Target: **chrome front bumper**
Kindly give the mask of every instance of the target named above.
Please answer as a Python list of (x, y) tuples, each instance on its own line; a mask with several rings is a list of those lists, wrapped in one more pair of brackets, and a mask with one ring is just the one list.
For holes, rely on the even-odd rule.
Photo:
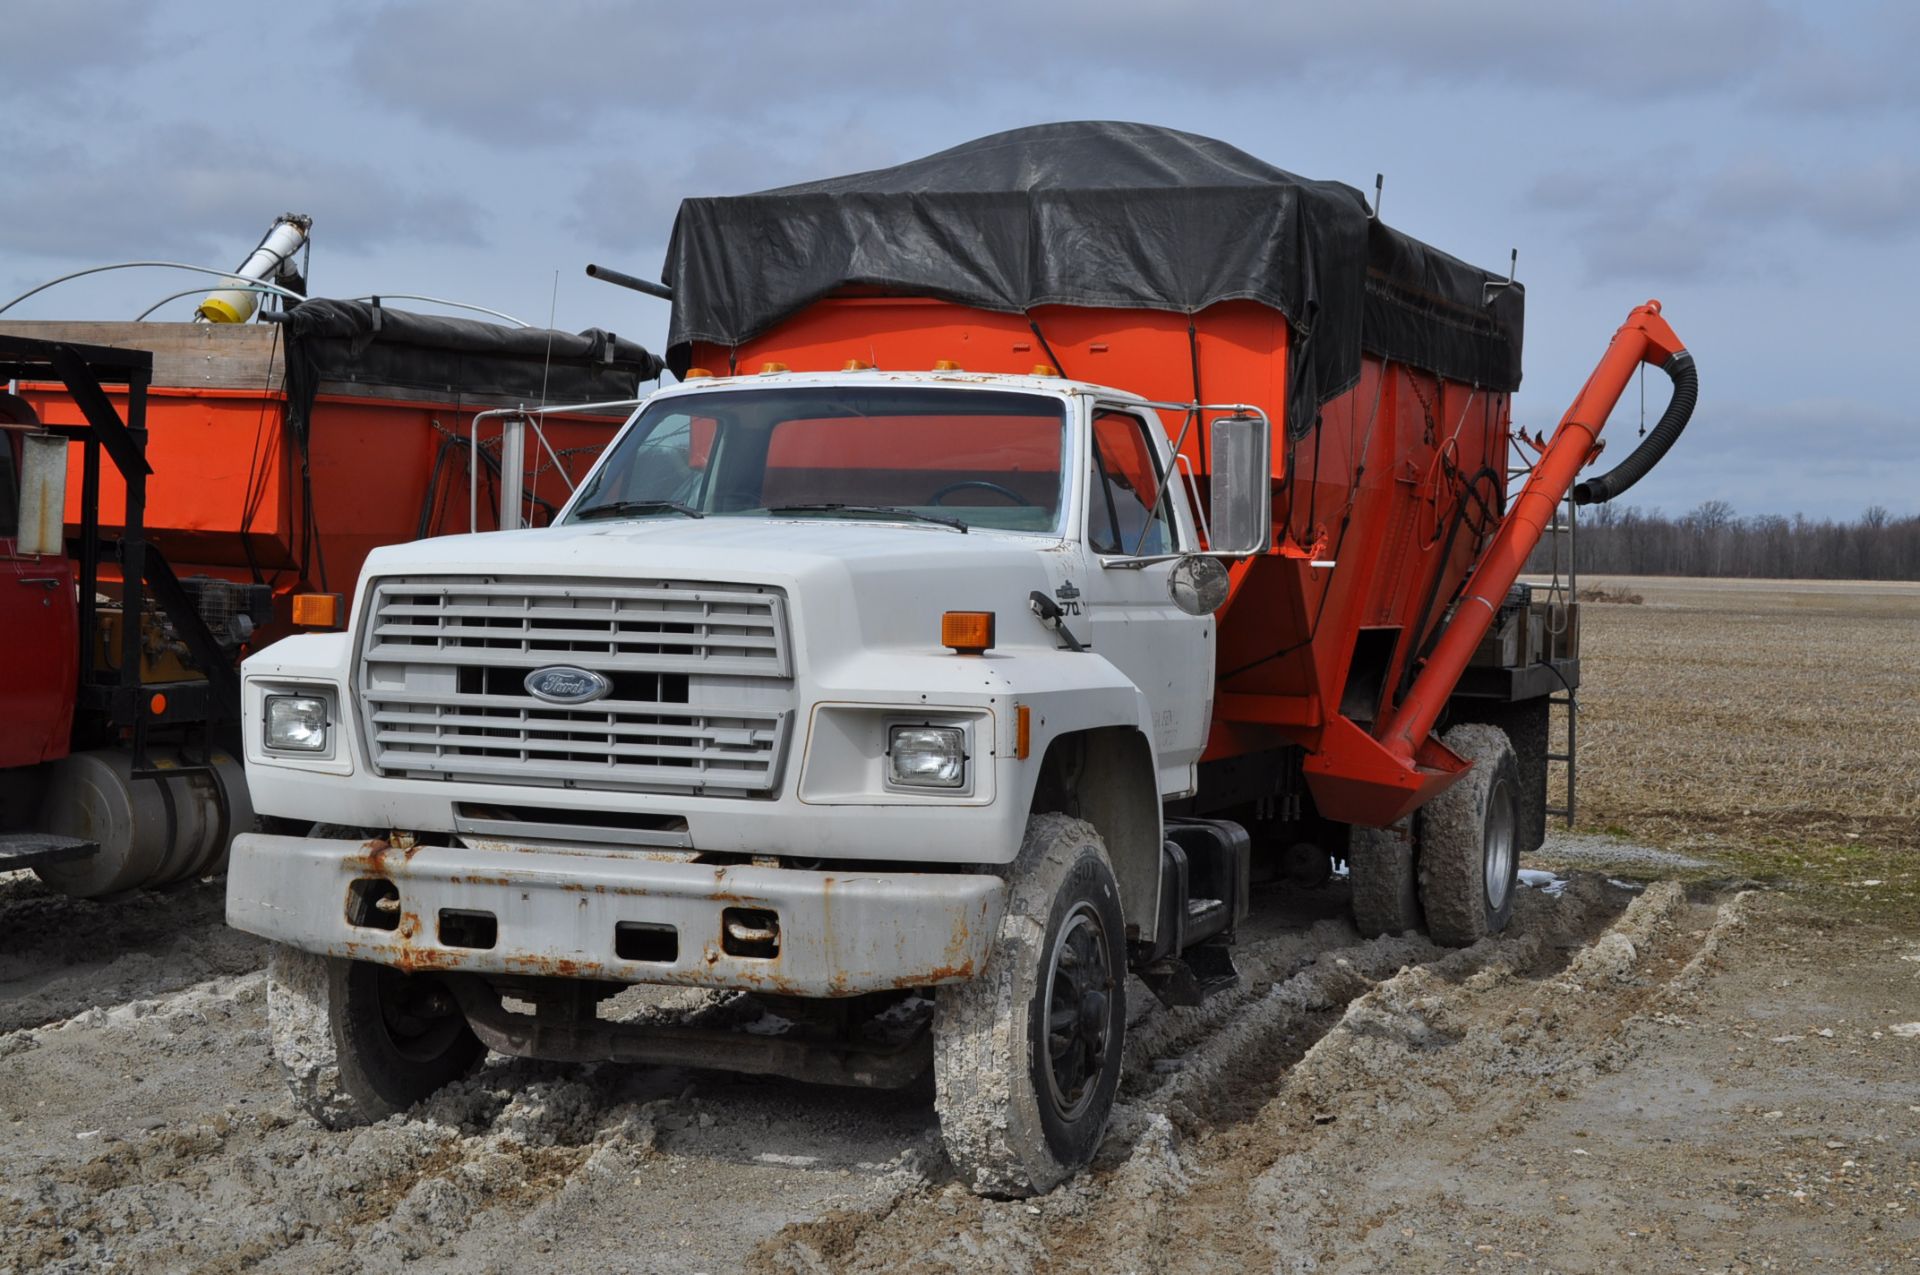
[[(1005, 882), (991, 874), (825, 872), (666, 861), (611, 849), (390, 847), (385, 843), (247, 834), (234, 839), (230, 859), (226, 919), (238, 929), (308, 951), (402, 968), (684, 985), (828, 997), (963, 981), (982, 973), (1005, 903)], [(677, 936), (671, 959), (626, 959), (616, 952), (616, 929), (623, 923)], [(743, 910), (751, 917), (773, 913), (779, 939), (769, 954), (749, 955), (725, 931)], [(492, 917), (491, 945), (476, 946), (474, 918)], [(370, 892), (385, 893), (388, 882), (399, 896), (375, 912), (365, 905)]]

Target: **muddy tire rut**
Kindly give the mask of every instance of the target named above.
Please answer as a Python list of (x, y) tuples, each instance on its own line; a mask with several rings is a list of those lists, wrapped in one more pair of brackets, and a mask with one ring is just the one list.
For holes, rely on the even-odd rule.
[[(143, 985), (83, 964), (63, 995), (136, 993), (0, 1033), (0, 1121), (9, 1146), (0, 1195), (0, 1271), (134, 1269), (333, 1272), (410, 1269), (656, 1271), (1313, 1269), (1328, 1263), (1315, 1238), (1377, 1146), (1435, 1126), (1519, 1119), (1577, 1073), (1605, 1071), (1628, 1047), (1622, 1025), (1699, 979), (1718, 907), (1663, 884), (1638, 895), (1583, 874), (1557, 897), (1524, 890), (1508, 934), (1455, 952), (1412, 936), (1363, 940), (1344, 917), (1344, 886), (1264, 901), (1238, 949), (1242, 986), (1195, 1009), (1167, 1010), (1133, 984), (1121, 1104), (1094, 1166), (1038, 1200), (993, 1202), (966, 1192), (945, 1160), (926, 1085), (891, 1094), (844, 1091), (706, 1072), (556, 1066), (499, 1058), (410, 1111), (368, 1128), (332, 1132), (295, 1110), (268, 1053), (264, 974), (232, 950), (182, 987), (164, 970)], [(738, 1002), (709, 994), (641, 988), (621, 997), (625, 1013), (713, 1022), (746, 1015)], [(159, 953), (220, 947), (216, 927), (188, 906), (178, 930), (152, 938)], [(1382, 1219), (1382, 1262), (1396, 1232)]]
[[(1370, 1195), (1359, 1188), (1383, 1145), (1428, 1137), (1436, 1124), (1460, 1130), (1527, 1119), (1529, 1105), (1553, 1101), (1580, 1077), (1619, 1067), (1629, 1022), (1681, 996), (1702, 967), (1691, 963), (1739, 915), (1664, 883), (1635, 898), (1584, 875), (1558, 901), (1525, 894), (1509, 934), (1452, 952), (1410, 937), (1328, 945), (1295, 973), (1287, 956), (1232, 1003), (1176, 1012), (1140, 1046), (1150, 1056), (1157, 1040), (1182, 1039), (1183, 1018), (1211, 1020), (1175, 1071), (1159, 1080), (1142, 1067), (1095, 1170), (1041, 1200), (1000, 1202), (976, 1198), (948, 1184), (869, 1212), (791, 1225), (752, 1255), (756, 1271), (1218, 1271), (1406, 1268), (1386, 1215), (1367, 1231), (1382, 1238), (1370, 1256), (1329, 1249), (1344, 1200)], [(1405, 1188), (1432, 1190), (1444, 1172)]]

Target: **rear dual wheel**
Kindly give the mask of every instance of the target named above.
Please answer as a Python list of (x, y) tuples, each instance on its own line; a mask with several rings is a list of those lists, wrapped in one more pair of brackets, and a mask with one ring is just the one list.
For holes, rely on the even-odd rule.
[(1369, 937), (1424, 928), (1437, 943), (1464, 947), (1503, 930), (1510, 920), (1517, 881), (1521, 816), (1518, 771), (1514, 750), (1505, 733), (1496, 726), (1475, 723), (1453, 727), (1441, 740), (1471, 765), (1466, 774), (1410, 818), (1385, 829), (1352, 828), (1348, 856), (1356, 926)]
[(1437, 942), (1462, 947), (1504, 930), (1511, 917), (1517, 880), (1521, 811), (1517, 761), (1507, 734), (1497, 726), (1475, 723), (1456, 726), (1443, 735), (1444, 744), (1472, 764), (1469, 772), (1419, 811), (1419, 894), (1429, 933)]

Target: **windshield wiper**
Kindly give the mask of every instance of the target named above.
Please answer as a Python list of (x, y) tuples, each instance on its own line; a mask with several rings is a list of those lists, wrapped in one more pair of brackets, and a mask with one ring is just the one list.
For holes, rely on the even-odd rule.
[(667, 511), (678, 513), (691, 518), (704, 518), (705, 512), (677, 502), (666, 500), (619, 500), (592, 506), (575, 511), (573, 517), (577, 519), (588, 519)]
[(963, 520), (928, 513), (904, 507), (826, 502), (785, 505), (768, 508), (768, 513), (774, 515), (796, 513), (823, 512), (879, 515), (948, 526), (964, 534), (970, 530)]

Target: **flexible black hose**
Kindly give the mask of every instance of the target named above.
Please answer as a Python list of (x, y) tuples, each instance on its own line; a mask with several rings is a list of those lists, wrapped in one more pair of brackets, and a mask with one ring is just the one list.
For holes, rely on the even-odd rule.
[(1579, 482), (1574, 489), (1574, 503), (1581, 505), (1606, 502), (1622, 494), (1647, 475), (1664, 456), (1685, 428), (1697, 402), (1698, 379), (1693, 357), (1683, 349), (1671, 356), (1663, 366), (1674, 384), (1673, 394), (1666, 410), (1654, 428), (1622, 462), (1602, 475)]

